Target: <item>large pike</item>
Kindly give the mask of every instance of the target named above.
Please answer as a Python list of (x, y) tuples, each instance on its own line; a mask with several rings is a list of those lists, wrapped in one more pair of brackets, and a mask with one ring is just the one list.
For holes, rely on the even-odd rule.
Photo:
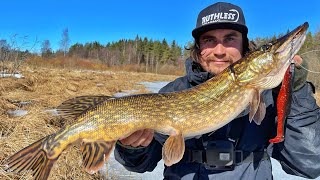
[(117, 140), (127, 136), (135, 131), (148, 128), (169, 136), (163, 146), (163, 161), (169, 166), (180, 161), (184, 153), (184, 138), (195, 136), (213, 131), (225, 125), (235, 118), (248, 107), (250, 107), (249, 119), (259, 124), (265, 115), (265, 107), (260, 95), (263, 90), (273, 88), (279, 85), (293, 57), (301, 47), (305, 39), (308, 23), (305, 23), (283, 37), (273, 42), (269, 43), (250, 53), (208, 81), (191, 89), (178, 92), (134, 95), (125, 97), (117, 98), (102, 96), (94, 96), (78, 97), (66, 101), (57, 108), (63, 117), (73, 121), (59, 131), (40, 140), (21, 150), (7, 159), (4, 165), (6, 170), (16, 172), (31, 170), (36, 179), (47, 179), (54, 163), (67, 146), (79, 140), (83, 141), (81, 147), (84, 169), (91, 174), (98, 171), (109, 156)]

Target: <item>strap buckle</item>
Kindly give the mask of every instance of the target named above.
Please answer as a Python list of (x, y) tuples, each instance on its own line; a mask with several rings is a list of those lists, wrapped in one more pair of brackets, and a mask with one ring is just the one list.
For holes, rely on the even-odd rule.
[(235, 161), (234, 146), (232, 142), (228, 141), (220, 140), (216, 140), (218, 141), (213, 141), (208, 143), (205, 153), (206, 160), (204, 164), (205, 164), (206, 169), (217, 170), (233, 170), (234, 168)]
[(190, 154), (191, 156), (191, 162), (202, 163), (203, 163), (204, 159), (203, 161), (203, 151), (201, 150), (192, 150)]
[(243, 152), (242, 150), (235, 150), (235, 165), (241, 165), (242, 164), (244, 159)]

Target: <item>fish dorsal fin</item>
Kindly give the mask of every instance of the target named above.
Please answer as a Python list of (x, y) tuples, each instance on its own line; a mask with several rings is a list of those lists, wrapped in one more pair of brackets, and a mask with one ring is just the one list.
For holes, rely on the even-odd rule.
[(109, 157), (112, 151), (115, 144), (115, 141), (109, 141), (111, 142), (103, 141), (96, 141), (94, 142), (82, 142), (80, 149), (82, 153), (83, 159), (82, 158), (83, 167), (88, 174), (93, 174), (99, 170), (104, 164), (104, 163)]
[(254, 90), (254, 91), (250, 105), (249, 119), (250, 123), (253, 119), (257, 125), (260, 125), (265, 116), (266, 112), (266, 107), (263, 98), (261, 96), (261, 92), (258, 90)]
[(105, 101), (113, 98), (114, 97), (106, 96), (80, 96), (67, 100), (57, 107), (57, 110), (60, 116), (65, 119), (69, 120), (73, 120), (80, 116), (82, 114), (86, 112), (92, 108), (95, 107)]
[(170, 135), (169, 137), (165, 142), (163, 146), (162, 152), (162, 156), (165, 164), (166, 166), (170, 166), (180, 161), (182, 158), (184, 154), (185, 148), (184, 138), (183, 138), (182, 134), (178, 134), (176, 135)]

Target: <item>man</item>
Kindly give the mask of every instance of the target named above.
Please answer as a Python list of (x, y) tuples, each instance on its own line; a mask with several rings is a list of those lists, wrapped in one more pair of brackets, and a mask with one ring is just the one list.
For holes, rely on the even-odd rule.
[[(169, 167), (165, 167), (164, 174), (164, 179), (246, 179), (272, 179), (272, 173), (270, 156), (278, 160), (287, 173), (308, 178), (317, 178), (320, 174), (320, 129), (320, 111), (312, 95), (312, 85), (306, 82), (306, 71), (296, 68), (296, 74), (291, 111), (287, 121), (285, 142), (277, 144), (269, 144), (268, 140), (275, 136), (276, 130), (276, 105), (277, 90), (269, 90), (262, 93), (267, 109), (267, 113), (261, 125), (249, 122), (247, 113), (240, 115), (230, 123), (214, 132), (190, 139), (185, 141), (186, 149), (183, 159), (179, 162)], [(204, 9), (199, 14), (196, 27), (192, 32), (195, 42), (191, 50), (191, 57), (186, 60), (186, 75), (175, 80), (160, 90), (160, 92), (167, 92), (178, 91), (192, 87), (204, 82), (220, 72), (234, 62), (239, 60), (249, 49), (249, 45), (247, 35), (248, 31), (241, 8), (232, 4), (218, 2)], [(130, 171), (139, 172), (153, 171), (157, 164), (161, 159), (162, 146), (167, 136), (156, 133), (152, 130), (146, 129), (136, 132), (118, 142), (115, 149), (116, 159)], [(221, 166), (224, 156), (217, 156), (228, 152), (235, 154), (233, 163)], [(295, 60), (301, 64), (302, 60), (300, 56), (294, 56)]]

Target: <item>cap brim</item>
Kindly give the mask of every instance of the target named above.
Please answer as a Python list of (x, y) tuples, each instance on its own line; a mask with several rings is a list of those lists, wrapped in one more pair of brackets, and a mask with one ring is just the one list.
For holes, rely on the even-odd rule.
[(245, 26), (240, 24), (227, 22), (227, 23), (215, 23), (202, 26), (198, 28), (195, 28), (192, 32), (192, 36), (196, 39), (197, 39), (201, 36), (200, 35), (208, 31), (216, 29), (232, 29), (238, 31), (244, 35), (247, 35), (248, 31), (248, 28)]

